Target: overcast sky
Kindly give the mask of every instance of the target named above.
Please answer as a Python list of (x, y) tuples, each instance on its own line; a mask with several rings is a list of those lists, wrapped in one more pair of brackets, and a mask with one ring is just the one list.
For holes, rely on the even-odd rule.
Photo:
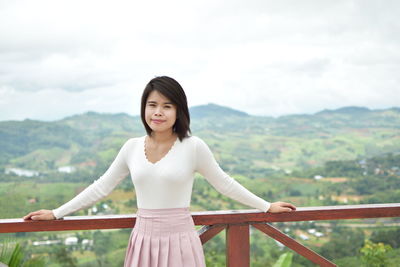
[(299, 113), (310, 113), (347, 106), (365, 106), (373, 109), (400, 106), (400, 1), (320, 1), (216, 1), (87, 1), (41, 1), (0, 0), (0, 120), (21, 120), (25, 119), (54, 120), (88, 111), (116, 113), (123, 112), (133, 115), (139, 114), (140, 96), (147, 82), (155, 76), (168, 75), (179, 81), (187, 93), (189, 106), (211, 103), (232, 107), (252, 114), (274, 116)]

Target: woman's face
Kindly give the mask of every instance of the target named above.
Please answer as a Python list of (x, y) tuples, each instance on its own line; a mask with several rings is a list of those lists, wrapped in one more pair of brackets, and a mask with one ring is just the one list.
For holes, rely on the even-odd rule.
[(165, 133), (173, 131), (173, 126), (175, 123), (177, 110), (175, 105), (167, 98), (156, 90), (153, 90), (149, 95), (146, 102), (145, 111), (145, 118), (146, 122), (153, 132), (160, 133)]

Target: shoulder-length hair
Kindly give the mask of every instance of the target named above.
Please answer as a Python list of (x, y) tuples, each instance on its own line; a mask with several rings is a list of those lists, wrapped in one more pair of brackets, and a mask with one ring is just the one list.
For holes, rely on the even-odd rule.
[(144, 126), (148, 135), (151, 136), (152, 130), (146, 122), (145, 117), (145, 111), (147, 99), (150, 93), (155, 90), (162, 94), (172, 102), (176, 106), (177, 110), (176, 122), (173, 127), (174, 132), (178, 135), (178, 137), (181, 141), (191, 133), (190, 126), (190, 118), (186, 95), (183, 89), (179, 83), (175, 79), (165, 76), (161, 76), (152, 79), (146, 86), (143, 92), (141, 100), (141, 119)]

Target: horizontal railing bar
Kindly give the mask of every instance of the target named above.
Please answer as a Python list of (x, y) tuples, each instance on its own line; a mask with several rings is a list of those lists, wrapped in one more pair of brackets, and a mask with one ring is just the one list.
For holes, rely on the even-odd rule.
[[(333, 206), (311, 207), (297, 208), (296, 211), (281, 213), (266, 213), (254, 210), (225, 211), (225, 213), (221, 212), (192, 212), (193, 217), (195, 224), (206, 225), (224, 223), (229, 224), (233, 223), (254, 222), (285, 222), (319, 220), (331, 220), (354, 219), (389, 217), (400, 217), (400, 203), (389, 203), (387, 204), (347, 205)], [(198, 217), (195, 215), (203, 215)]]
[[(298, 208), (296, 211), (285, 213), (266, 213), (255, 210), (234, 210), (212, 211), (203, 211), (191, 212), (195, 225), (233, 224), (257, 222), (277, 222), (329, 220), (355, 219), (389, 217), (400, 217), (400, 203), (389, 203), (387, 204), (345, 205), (337, 206), (307, 207)], [(50, 231), (77, 230), (105, 229), (131, 228), (135, 225), (136, 213), (129, 215), (76, 216), (68, 216), (60, 220), (42, 221), (25, 221), (22, 219), (0, 219), (0, 233), (23, 232)]]
[(77, 230), (111, 229), (133, 228), (136, 220), (136, 215), (119, 215), (117, 216), (111, 215), (105, 216), (68, 216), (62, 219), (45, 221), (37, 221), (29, 220), (25, 221), (22, 219), (0, 219), (0, 233), (25, 232), (52, 231)]

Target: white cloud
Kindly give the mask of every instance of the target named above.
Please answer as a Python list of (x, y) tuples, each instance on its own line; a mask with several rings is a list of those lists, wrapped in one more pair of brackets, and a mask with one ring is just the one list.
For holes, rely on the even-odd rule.
[(37, 119), (53, 119), (90, 110), (102, 112), (128, 112), (136, 115), (140, 110), (132, 110), (131, 97), (138, 98), (147, 81), (157, 75), (168, 75), (176, 78), (186, 90), (190, 106), (212, 102), (236, 108), (254, 114), (279, 116), (284, 114), (317, 112), (322, 109), (353, 105), (381, 108), (400, 105), (398, 70), (400, 66), (400, 40), (397, 33), (400, 23), (397, 18), (400, 5), (397, 1), (294, 1), (288, 2), (266, 1), (203, 1), (195, 3), (188, 1), (67, 1), (38, 0), (34, 1), (0, 1), (0, 120), (32, 118)]
[(138, 91), (136, 84), (120, 84), (112, 86), (95, 88), (79, 92), (74, 92), (63, 90), (59, 88), (51, 88), (38, 91), (19, 91), (12, 88), (4, 87), (0, 88), (0, 105), (2, 109), (0, 116), (0, 120), (19, 120), (27, 118), (31, 118), (45, 120), (54, 120), (75, 114), (80, 114), (89, 111), (96, 111), (110, 113), (116, 113), (123, 112), (133, 114), (140, 109), (140, 101), (141, 87)]

